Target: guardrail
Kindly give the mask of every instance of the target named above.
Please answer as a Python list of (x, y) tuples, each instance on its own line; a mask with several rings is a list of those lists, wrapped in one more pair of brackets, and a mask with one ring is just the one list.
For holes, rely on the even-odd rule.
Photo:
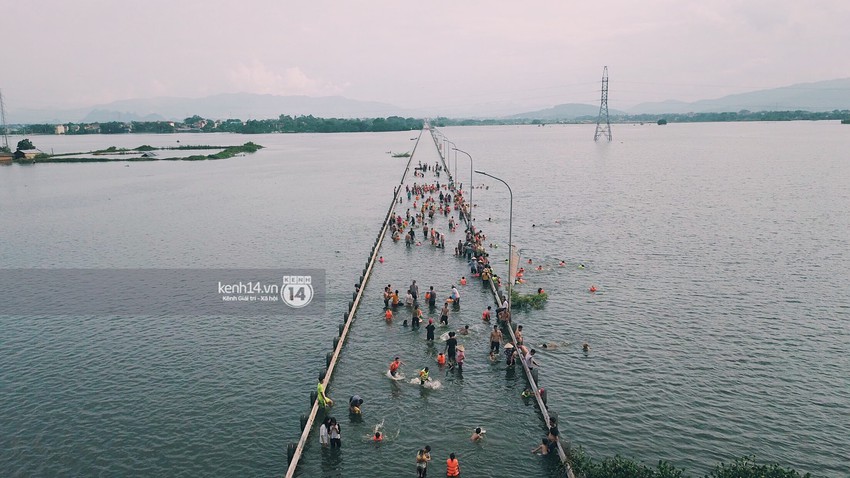
[[(372, 247), (370, 255), (355, 287), (348, 309), (343, 318), (344, 322), (339, 327), (339, 336), (334, 338), (333, 343), (334, 351), (326, 356), (326, 369), (322, 372), (324, 379), (322, 383), (325, 390), (328, 390), (334, 369), (352, 325), (363, 294), (364, 287), (368, 281), (375, 263), (383, 240), (389, 227), (389, 220), (398, 202), (398, 197), (410, 168), (417, 147), (422, 134), (422, 129), (416, 142), (398, 187), (394, 189), (393, 200), (388, 210), (379, 233)], [(298, 442), (289, 444), (287, 448), (288, 466), (285, 478), (293, 478), (319, 410), (319, 405), (316, 395), (317, 391), (312, 391), (310, 397), (311, 410), (309, 415), (302, 415), (300, 419), (302, 432)]]
[[(546, 395), (541, 395), (539, 391), (540, 387), (538, 386), (539, 374), (538, 370), (531, 370), (522, 355), (521, 349), (517, 349), (520, 354), (520, 362), (525, 372), (526, 379), (529, 383), (529, 387), (533, 391), (537, 406), (547, 428), (552, 417), (549, 412), (547, 403), (548, 399)], [(556, 442), (558, 454), (561, 462), (565, 464), (568, 478), (576, 478), (568, 460), (559, 436), (559, 440)], [(503, 300), (503, 295), (499, 289), (495, 284), (496, 280), (490, 280), (490, 288), (497, 304), (502, 304)], [(517, 345), (517, 341), (514, 331), (512, 322), (504, 322), (501, 324), (503, 329), (507, 329), (513, 343)], [(437, 139), (432, 129), (432, 138), (436, 145), (445, 169), (452, 180), (447, 163), (437, 142)], [(471, 224), (471, 219), (473, 207), (470, 203), (470, 214), (462, 216), (467, 225), (467, 230)], [(474, 187), (470, 183), (469, 188)]]

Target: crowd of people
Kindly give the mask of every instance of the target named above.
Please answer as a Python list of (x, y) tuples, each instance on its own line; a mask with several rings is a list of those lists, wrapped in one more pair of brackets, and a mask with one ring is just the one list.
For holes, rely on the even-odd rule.
[[(448, 232), (454, 232), (466, 222), (468, 224), (454, 249), (455, 256), (466, 261), (471, 278), (477, 278), (487, 285), (493, 280), (498, 291), (501, 285), (499, 277), (493, 272), (485, 245), (486, 236), (469, 221), (471, 206), (465, 201), (463, 193), (451, 184), (441, 184), (438, 179), (443, 167), (439, 164), (429, 165), (420, 163), (413, 171), (417, 181), (405, 188), (399, 199), (400, 204), (405, 196), (410, 205), (403, 214), (390, 214), (389, 232), (394, 242), (404, 241), (406, 247), (411, 248), (427, 243), (438, 249), (445, 249), (446, 233), (437, 229), (436, 219), (440, 217), (447, 222)], [(427, 307), (428, 315), (439, 313), (439, 326), (448, 327), (450, 316), (460, 315), (461, 295), (458, 285), (465, 286), (468, 282), (465, 276), (444, 291), (443, 299), (432, 285), (421, 295), (420, 285), (413, 279), (403, 294), (390, 283), (383, 288), (383, 316), (389, 324), (401, 313), (409, 309), (409, 318), (404, 318), (402, 325), (417, 329), (426, 321), (423, 307)], [(488, 324), (496, 320), (489, 335), (489, 357), (491, 362), (498, 362), (501, 354), (507, 366), (512, 367), (519, 358), (532, 370), (539, 365), (535, 360), (536, 350), (528, 348), (523, 342), (522, 326), (517, 326), (515, 333), (516, 341), (505, 340), (499, 325), (512, 326), (508, 300), (503, 296), (501, 304), (487, 307), (481, 314), (481, 320)], [(458, 335), (469, 335), (470, 325), (464, 325), (441, 336), (445, 346), (435, 355), (438, 369), (461, 376), (466, 358), (464, 345), (458, 342)], [(328, 416), (319, 428), (321, 445), (337, 449), (340, 445), (340, 427), (335, 418)], [(557, 425), (552, 421), (548, 434), (532, 452), (546, 455), (557, 446), (558, 434)], [(431, 458), (431, 446), (425, 446), (416, 453), (415, 462), (418, 477), (425, 477)], [(460, 466), (456, 453), (450, 453), (446, 461), (446, 476), (460, 476)], [(401, 369), (406, 363), (395, 355), (387, 370), (389, 377), (396, 380), (402, 378)], [(431, 367), (417, 367), (416, 378), (420, 386), (427, 386), (432, 380)], [(425, 341), (431, 346), (435, 343), (435, 318), (427, 317)], [(327, 410), (334, 402), (325, 395), (320, 377), (318, 391), (320, 405)], [(350, 412), (359, 414), (363, 400), (355, 394), (349, 401)], [(470, 438), (473, 443), (484, 439), (485, 431), (477, 426)], [(421, 182), (429, 171), (434, 173), (436, 181), (432, 183)], [(376, 431), (372, 441), (381, 442), (383, 435)], [(385, 262), (382, 255), (379, 262)]]

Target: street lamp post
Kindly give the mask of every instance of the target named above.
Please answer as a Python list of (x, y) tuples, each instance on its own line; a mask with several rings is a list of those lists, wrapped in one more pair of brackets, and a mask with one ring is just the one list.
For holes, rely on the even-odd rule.
[[(457, 153), (455, 153), (455, 174), (452, 181), (456, 183), (457, 179)], [(446, 144), (451, 144), (453, 149), (457, 148), (456, 147), (456, 144), (446, 139)], [(450, 159), (447, 154), (446, 156), (447, 160), (447, 167), (450, 163)], [(451, 173), (449, 169), (449, 174), (452, 174)]]
[[(455, 162), (454, 178), (457, 178), (457, 153), (455, 153), (454, 163)], [(451, 142), (452, 141), (448, 141), (446, 142), (452, 145), (452, 149), (456, 147), (455, 143)]]
[(473, 158), (468, 152), (458, 149), (454, 146), (455, 156), (459, 152), (466, 155), (470, 160), (470, 166), (469, 201), (470, 207), (469, 216), (470, 224), (472, 220), (473, 206), (473, 200), (472, 196), (474, 187), (473, 186)]
[(512, 286), (514, 279), (511, 275), (511, 271), (513, 266), (512, 235), (512, 210), (513, 200), (512, 191), (509, 185), (503, 180), (497, 177), (482, 171), (476, 170), (475, 173), (481, 174), (492, 178), (504, 184), (508, 189), (510, 196), (509, 223), (509, 240), (508, 283), (508, 311), (510, 314), (512, 299)]

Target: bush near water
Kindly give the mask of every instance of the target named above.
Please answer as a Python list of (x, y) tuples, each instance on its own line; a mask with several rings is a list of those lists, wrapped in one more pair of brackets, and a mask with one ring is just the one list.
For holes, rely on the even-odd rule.
[(526, 310), (533, 309), (537, 310), (542, 309), (545, 304), (548, 300), (548, 294), (544, 292), (539, 294), (538, 293), (528, 294), (520, 294), (515, 290), (511, 290), (511, 307), (514, 309), (519, 309)]
[[(618, 455), (612, 458), (606, 458), (602, 460), (594, 460), (587, 456), (582, 449), (568, 449), (568, 459), (577, 478), (693, 478), (693, 475), (686, 474), (684, 468), (678, 468), (663, 460), (659, 460), (656, 466), (649, 466), (644, 463), (622, 457)], [(792, 469), (784, 468), (776, 464), (761, 464), (757, 463), (754, 456), (745, 456), (730, 463), (720, 463), (703, 478), (812, 478), (809, 473), (802, 474)]]

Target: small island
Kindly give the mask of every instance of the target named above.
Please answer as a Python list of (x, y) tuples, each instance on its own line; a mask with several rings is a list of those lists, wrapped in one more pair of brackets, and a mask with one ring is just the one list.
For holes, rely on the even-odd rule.
[[(252, 142), (232, 146), (210, 145), (184, 145), (172, 147), (156, 147), (145, 145), (130, 149), (111, 146), (105, 149), (92, 151), (55, 154), (48, 154), (35, 148), (27, 138), (19, 143), (13, 157), (13, 162), (24, 163), (77, 163), (135, 161), (197, 161), (226, 159), (255, 152), (264, 147)], [(202, 151), (208, 154), (182, 154), (166, 153), (173, 151)]]

